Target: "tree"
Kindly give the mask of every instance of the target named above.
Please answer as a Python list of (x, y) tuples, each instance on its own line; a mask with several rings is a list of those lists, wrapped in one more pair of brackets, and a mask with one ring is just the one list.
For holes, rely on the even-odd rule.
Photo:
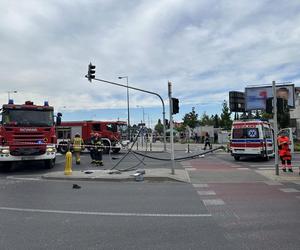
[(220, 119), (218, 115), (219, 114), (216, 114), (213, 119), (213, 122), (214, 128), (219, 128), (220, 124)]
[(160, 136), (163, 132), (163, 124), (162, 124), (160, 119), (158, 119), (158, 123), (156, 124), (154, 130), (155, 128), (155, 130)]
[(198, 115), (195, 111), (195, 107), (192, 107), (192, 111), (186, 114), (185, 115), (183, 118), (183, 123), (186, 127), (186, 125), (190, 127), (191, 128), (195, 128), (197, 126), (198, 122)]
[(207, 125), (211, 125), (212, 122), (211, 121), (209, 117), (206, 113), (207, 112), (204, 112), (201, 117), (200, 120), (200, 125), (204, 126)]
[(221, 122), (220, 123), (221, 127), (227, 130), (230, 130), (232, 125), (231, 114), (231, 113), (228, 106), (226, 101), (224, 99), (223, 105), (222, 103), (223, 108), (222, 106)]

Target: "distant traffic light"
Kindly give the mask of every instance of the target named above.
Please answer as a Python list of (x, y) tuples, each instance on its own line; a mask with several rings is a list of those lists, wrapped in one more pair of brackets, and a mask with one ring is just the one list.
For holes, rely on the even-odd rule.
[(243, 92), (234, 91), (230, 91), (229, 94), (229, 107), (231, 112), (244, 112), (245, 110), (245, 93)]
[(93, 79), (95, 79), (95, 72), (96, 72), (95, 70), (96, 66), (91, 64), (91, 62), (88, 66), (88, 74), (86, 76), (91, 83), (92, 78)]
[(266, 113), (271, 114), (273, 113), (273, 97), (269, 97), (271, 98), (267, 98), (266, 103)]
[[(287, 100), (286, 100), (282, 98), (277, 98), (277, 113), (282, 114), (286, 112), (288, 112), (288, 104)], [(271, 114), (273, 113), (273, 98), (271, 97), (266, 99), (266, 113)]]
[(179, 99), (175, 98), (172, 98), (172, 114), (176, 114), (179, 113)]

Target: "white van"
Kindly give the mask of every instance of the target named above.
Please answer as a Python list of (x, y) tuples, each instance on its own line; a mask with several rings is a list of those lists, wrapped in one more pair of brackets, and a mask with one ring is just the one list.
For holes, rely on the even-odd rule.
[(273, 131), (269, 123), (264, 121), (258, 120), (249, 120), (247, 121), (234, 121), (231, 129), (230, 146), (231, 155), (233, 156), (235, 160), (240, 160), (240, 157), (247, 156), (251, 156), (264, 158), (266, 160), (274, 156), (274, 140)]

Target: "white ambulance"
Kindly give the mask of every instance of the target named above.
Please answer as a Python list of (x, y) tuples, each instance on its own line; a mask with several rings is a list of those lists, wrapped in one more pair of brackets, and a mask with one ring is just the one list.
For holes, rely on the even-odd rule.
[(269, 157), (274, 157), (274, 134), (272, 129), (269, 123), (265, 121), (257, 120), (248, 120), (242, 121), (234, 121), (231, 129), (230, 146), (231, 155), (233, 156), (235, 160), (240, 160), (241, 157), (245, 157), (249, 156), (260, 157), (266, 160), (269, 160)]

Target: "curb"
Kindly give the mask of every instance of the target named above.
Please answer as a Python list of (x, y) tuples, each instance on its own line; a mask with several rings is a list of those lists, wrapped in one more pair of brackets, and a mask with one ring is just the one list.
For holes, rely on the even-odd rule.
[[(50, 173), (42, 175), (42, 179), (53, 180), (62, 180), (92, 181), (115, 182), (140, 182), (136, 181), (134, 176), (131, 175), (136, 172), (129, 172), (118, 174), (108, 174), (108, 171), (104, 170), (91, 170), (92, 173), (88, 174), (84, 173), (87, 171), (73, 171), (71, 175), (64, 175), (64, 171)], [(190, 183), (190, 180), (188, 174), (185, 170), (174, 170), (178, 172), (174, 176), (167, 173), (153, 173), (149, 170), (146, 169), (146, 174), (144, 176), (144, 181), (157, 182), (162, 182), (169, 181), (185, 183)]]

